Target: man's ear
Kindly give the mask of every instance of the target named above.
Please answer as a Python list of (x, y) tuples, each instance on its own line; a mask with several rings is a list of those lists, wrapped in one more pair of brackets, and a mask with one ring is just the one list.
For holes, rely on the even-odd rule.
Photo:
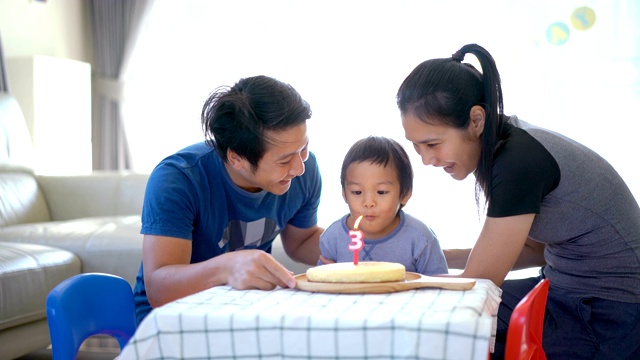
[(227, 160), (230, 165), (235, 169), (239, 171), (243, 169), (244, 165), (245, 159), (233, 151), (229, 149), (227, 151)]
[(474, 105), (471, 109), (469, 114), (470, 118), (470, 122), (469, 129), (471, 133), (478, 137), (483, 133), (486, 115), (485, 111), (483, 107), (479, 105)]

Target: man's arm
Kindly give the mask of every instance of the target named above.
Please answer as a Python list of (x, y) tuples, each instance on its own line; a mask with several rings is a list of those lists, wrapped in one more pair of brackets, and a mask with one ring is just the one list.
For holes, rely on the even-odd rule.
[(303, 229), (295, 227), (291, 225), (287, 225), (283, 230), (280, 235), (285, 252), (292, 260), (309, 265), (316, 265), (320, 256), (319, 236), (323, 233), (324, 229), (316, 225), (310, 228)]
[(183, 239), (169, 237), (145, 235), (143, 243), (143, 257), (145, 286), (148, 299), (152, 307), (157, 307), (183, 297), (215, 286), (227, 284), (236, 289), (252, 289), (271, 290), (277, 286), (286, 287), (295, 287), (295, 279), (289, 271), (269, 254), (261, 250), (243, 250), (226, 253), (199, 263), (190, 264), (191, 252), (191, 241)]

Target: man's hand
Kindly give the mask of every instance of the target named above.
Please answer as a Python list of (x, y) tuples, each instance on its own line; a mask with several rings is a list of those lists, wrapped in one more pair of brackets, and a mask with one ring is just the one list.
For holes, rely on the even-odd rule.
[(223, 255), (226, 265), (224, 271), (227, 272), (227, 283), (235, 289), (242, 290), (250, 289), (273, 290), (276, 286), (294, 288), (296, 285), (296, 281), (292, 273), (289, 271), (269, 254), (261, 250), (242, 250), (229, 253)]
[(147, 295), (150, 303), (153, 307), (157, 307), (185, 296), (219, 285), (229, 285), (237, 289), (254, 289), (271, 290), (277, 286), (294, 288), (296, 284), (295, 278), (289, 271), (269, 254), (261, 250), (242, 250), (226, 253), (198, 263), (191, 264), (191, 241), (174, 238), (145, 235), (143, 245), (144, 249), (143, 253), (144, 273)]

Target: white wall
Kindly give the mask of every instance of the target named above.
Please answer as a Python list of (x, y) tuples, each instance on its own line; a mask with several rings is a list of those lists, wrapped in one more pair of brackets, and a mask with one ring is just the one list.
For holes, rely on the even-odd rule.
[(88, 0), (0, 0), (0, 34), (4, 55), (6, 59), (10, 90), (22, 107), (33, 140), (36, 154), (34, 170), (42, 174), (69, 174), (91, 172), (91, 80), (92, 40), (88, 17)]
[[(640, 199), (640, 179), (637, 167), (637, 110), (640, 106), (640, 8), (639, 1), (581, 0), (552, 1), (464, 0), (449, 2), (416, 0), (394, 1), (248, 1), (220, 2), (189, 0), (190, 7), (176, 6), (175, 2), (156, 2), (156, 15), (149, 23), (143, 48), (136, 54), (129, 75), (132, 97), (128, 107), (127, 127), (134, 157), (134, 166), (144, 171), (152, 169), (163, 157), (191, 143), (203, 140), (199, 117), (202, 104), (211, 90), (220, 85), (231, 85), (240, 78), (260, 74), (270, 75), (293, 85), (311, 105), (314, 115), (309, 123), (310, 147), (317, 155), (323, 176), (324, 184), (319, 216), (324, 227), (348, 210), (341, 197), (339, 174), (342, 158), (354, 141), (370, 134), (392, 136), (409, 150), (416, 173), (414, 195), (405, 209), (433, 227), (446, 247), (468, 246), (474, 243), (481, 222), (474, 199), (473, 178), (457, 183), (441, 170), (423, 166), (404, 136), (395, 102), (395, 94), (401, 82), (418, 63), (431, 57), (448, 57), (464, 44), (474, 42), (481, 44), (494, 55), (503, 79), (506, 114), (515, 114), (527, 121), (559, 131), (584, 143), (603, 155), (618, 169)], [(547, 42), (546, 31), (551, 24), (560, 21), (570, 25), (573, 10), (584, 5), (593, 8), (597, 15), (595, 25), (586, 31), (572, 30), (568, 41), (562, 47)]]
[(0, 0), (0, 32), (5, 57), (23, 57), (37, 55), (45, 55), (66, 58), (91, 63), (93, 58), (91, 33), (86, 14), (89, 2), (82, 0), (48, 0), (44, 1), (30, 0)]

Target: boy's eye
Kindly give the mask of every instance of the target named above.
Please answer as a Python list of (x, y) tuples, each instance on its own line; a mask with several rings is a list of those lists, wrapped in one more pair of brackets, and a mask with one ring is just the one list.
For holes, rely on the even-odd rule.
[(384, 190), (380, 190), (376, 192), (380, 195), (384, 195), (390, 192), (385, 190)]
[(361, 195), (362, 193), (363, 192), (359, 190), (358, 190), (351, 191), (351, 194), (356, 195)]

